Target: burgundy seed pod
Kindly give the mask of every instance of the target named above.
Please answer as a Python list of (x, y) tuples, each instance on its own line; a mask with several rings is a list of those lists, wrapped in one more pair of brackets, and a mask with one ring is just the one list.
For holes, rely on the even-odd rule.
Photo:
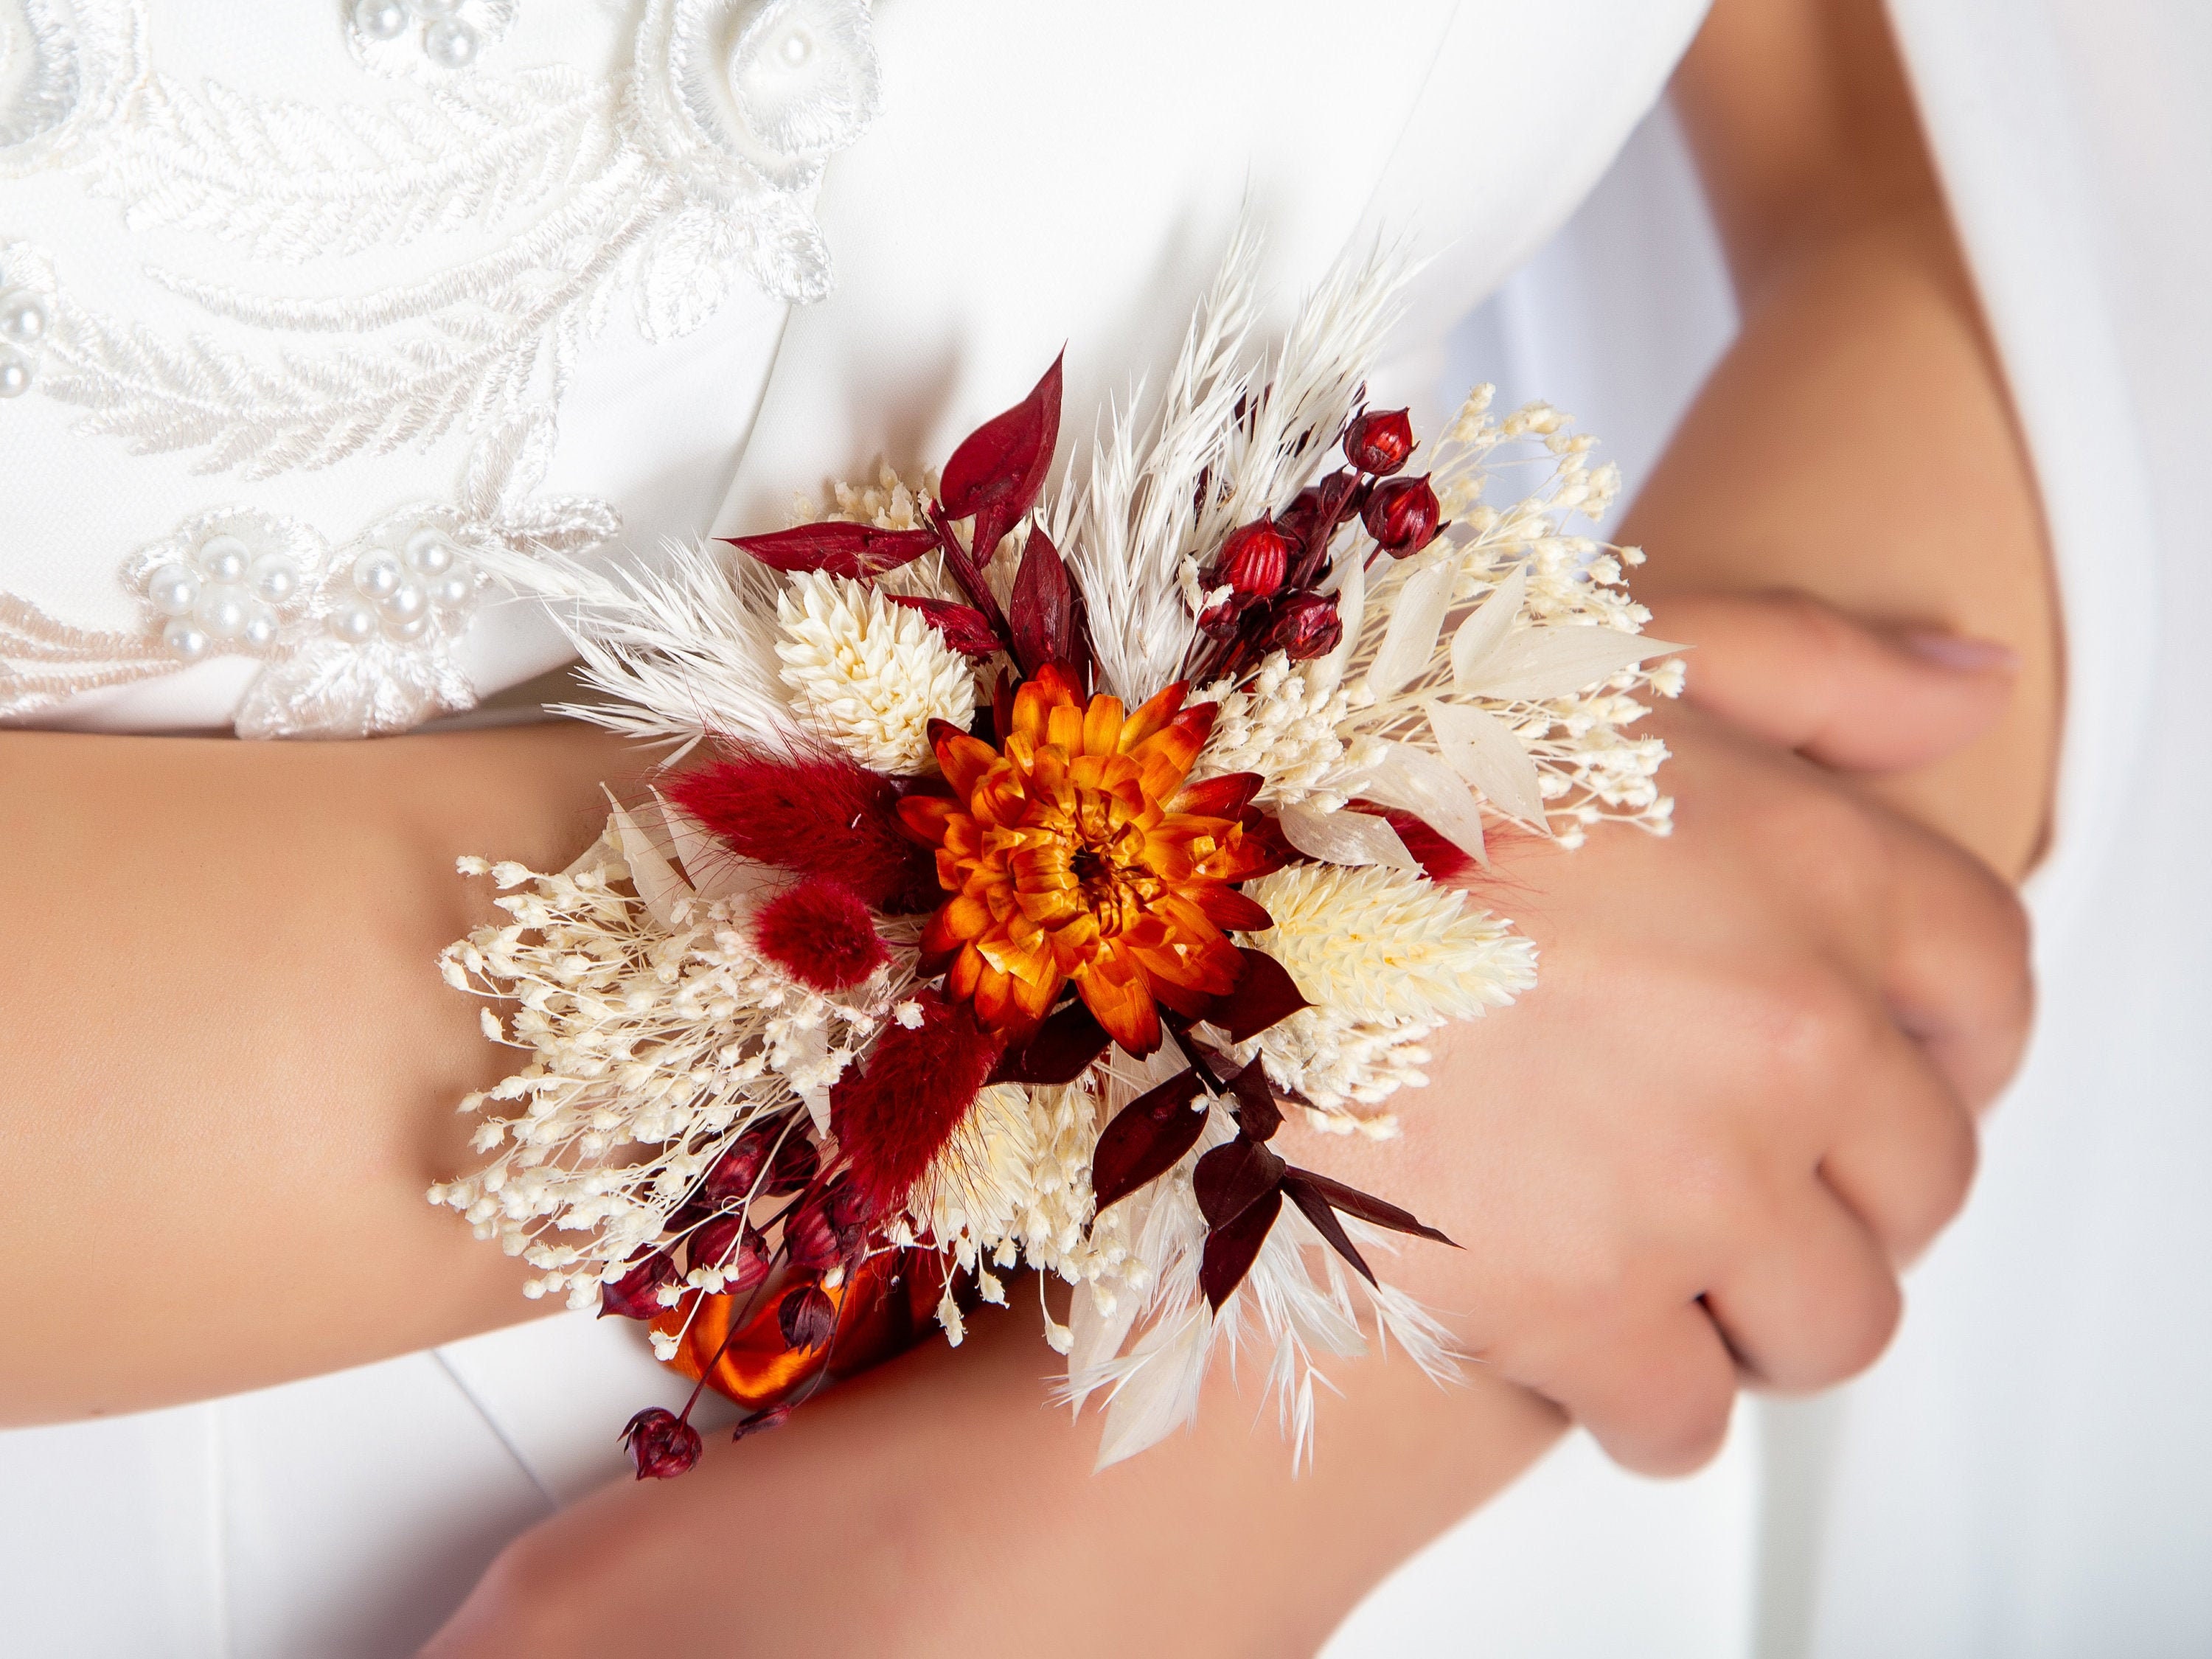
[(621, 1437), (636, 1465), (636, 1479), (671, 1480), (689, 1471), (697, 1461), (702, 1446), (698, 1431), (664, 1407), (642, 1409), (630, 1419)]
[(1440, 526), (1440, 506), (1426, 476), (1391, 479), (1375, 486), (1362, 514), (1364, 524), (1380, 546), (1393, 556), (1401, 559), (1422, 550), (1433, 540)]
[(1369, 475), (1382, 476), (1396, 473), (1406, 463), (1415, 445), (1407, 409), (1391, 411), (1364, 411), (1352, 418), (1343, 439), (1343, 451), (1354, 467)]
[(1262, 599), (1272, 597), (1282, 586), (1292, 547), (1291, 541), (1270, 518), (1263, 517), (1230, 532), (1214, 563), (1207, 586), (1228, 585), (1237, 595)]
[(790, 1266), (801, 1272), (821, 1272), (844, 1260), (845, 1250), (823, 1205), (818, 1200), (805, 1205), (785, 1220), (785, 1237)]
[(813, 1350), (824, 1346), (834, 1330), (836, 1319), (836, 1306), (817, 1284), (795, 1287), (784, 1296), (778, 1306), (778, 1324), (788, 1349)]
[(1343, 630), (1335, 598), (1301, 591), (1286, 595), (1278, 603), (1264, 641), (1272, 649), (1281, 649), (1293, 661), (1307, 660), (1327, 654), (1340, 643)]
[(1318, 572), (1330, 540), (1338, 526), (1356, 512), (1361, 500), (1361, 483), (1355, 474), (1340, 469), (1299, 491), (1289, 507), (1274, 518), (1278, 527), (1294, 543), (1295, 555), (1285, 580), (1291, 586), (1306, 586)]
[(791, 1403), (786, 1402), (757, 1413), (737, 1425), (732, 1431), (732, 1442), (738, 1442), (757, 1434), (771, 1431), (781, 1426), (789, 1419), (795, 1407)]
[(611, 1315), (644, 1321), (652, 1320), (665, 1310), (656, 1292), (662, 1285), (672, 1282), (679, 1276), (672, 1256), (665, 1250), (654, 1250), (635, 1261), (620, 1279), (601, 1284), (600, 1318)]
[(1217, 641), (1226, 640), (1237, 633), (1245, 614), (1257, 601), (1244, 594), (1231, 592), (1225, 599), (1201, 613), (1198, 620), (1198, 628), (1207, 638)]
[[(711, 1208), (733, 1207), (754, 1194), (757, 1182), (762, 1196), (781, 1195), (803, 1189), (818, 1171), (819, 1158), (815, 1145), (795, 1129), (781, 1136), (773, 1129), (757, 1129), (742, 1135), (711, 1168), (696, 1197)], [(769, 1158), (773, 1148), (773, 1162), (764, 1182), (762, 1178), (762, 1164)]]
[(757, 1230), (747, 1229), (738, 1216), (725, 1214), (715, 1216), (693, 1231), (687, 1240), (690, 1266), (695, 1268), (718, 1268), (725, 1274), (724, 1292), (742, 1294), (756, 1287), (769, 1275), (768, 1256)]

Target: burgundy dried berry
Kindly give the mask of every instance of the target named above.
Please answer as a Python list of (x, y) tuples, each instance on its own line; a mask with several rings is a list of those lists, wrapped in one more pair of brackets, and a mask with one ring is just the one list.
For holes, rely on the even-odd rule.
[(794, 1269), (804, 1272), (822, 1272), (844, 1260), (844, 1245), (819, 1199), (797, 1210), (785, 1220), (785, 1238), (788, 1261)]
[[(814, 1178), (820, 1161), (813, 1143), (796, 1133), (778, 1133), (766, 1130), (754, 1130), (740, 1137), (710, 1170), (697, 1195), (711, 1208), (734, 1207), (755, 1194), (757, 1183), (762, 1196), (775, 1196), (800, 1190)], [(773, 1152), (773, 1164), (763, 1182), (762, 1166)]]
[(1407, 462), (1415, 445), (1407, 409), (1391, 411), (1364, 411), (1352, 418), (1343, 439), (1343, 451), (1354, 467), (1369, 475), (1381, 476), (1396, 473)]
[(672, 1256), (665, 1250), (653, 1250), (635, 1261), (621, 1279), (602, 1284), (599, 1317), (611, 1315), (643, 1321), (652, 1320), (665, 1310), (657, 1294), (659, 1286), (672, 1282), (679, 1276)]
[(829, 1340), (836, 1326), (836, 1309), (828, 1294), (817, 1285), (805, 1285), (787, 1291), (778, 1305), (778, 1323), (787, 1348), (808, 1351), (822, 1347)]
[(1335, 649), (1342, 639), (1342, 627), (1335, 597), (1297, 591), (1279, 601), (1264, 641), (1269, 648), (1282, 650), (1292, 661), (1303, 661), (1322, 656)]
[(1219, 603), (1201, 612), (1198, 619), (1198, 629), (1209, 639), (1218, 641), (1228, 640), (1237, 632), (1246, 613), (1259, 601), (1242, 593), (1232, 592)]
[(665, 1408), (655, 1407), (639, 1411), (628, 1423), (621, 1438), (635, 1463), (636, 1479), (671, 1480), (689, 1471), (697, 1461), (702, 1446), (698, 1431)]
[(724, 1274), (724, 1292), (739, 1294), (749, 1291), (767, 1279), (769, 1263), (757, 1230), (746, 1228), (738, 1215), (724, 1214), (714, 1217), (694, 1230), (687, 1241), (691, 1267), (720, 1269)]
[(1405, 558), (1429, 545), (1439, 530), (1440, 505), (1426, 476), (1391, 479), (1376, 485), (1362, 513), (1364, 524), (1379, 545), (1394, 557)]
[(1361, 483), (1355, 474), (1340, 469), (1299, 491), (1289, 507), (1274, 518), (1277, 527), (1294, 543), (1294, 556), (1286, 580), (1292, 586), (1305, 586), (1318, 571), (1335, 529), (1356, 513), (1361, 500)]
[(1282, 586), (1292, 547), (1291, 538), (1269, 518), (1263, 517), (1230, 532), (1214, 563), (1206, 583), (1209, 587), (1228, 585), (1237, 595), (1262, 599), (1272, 597)]

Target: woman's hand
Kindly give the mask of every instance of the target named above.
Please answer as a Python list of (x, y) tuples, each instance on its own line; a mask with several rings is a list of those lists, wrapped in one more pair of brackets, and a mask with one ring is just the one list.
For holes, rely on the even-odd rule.
[(1873, 800), (1863, 781), (1818, 767), (1785, 747), (1878, 774), (1923, 763), (1972, 739), (2004, 708), (2010, 678), (2004, 655), (1963, 641), (1900, 643), (1802, 599), (1682, 599), (1662, 617), (1668, 632), (1713, 647), (1691, 659), (1695, 707), (1653, 716), (1675, 752), (1662, 779), (1679, 800), (1672, 838), (1601, 834), (1573, 854), (1528, 842), (1504, 852), (1482, 895), (1538, 941), (1540, 983), (1516, 1007), (1445, 1034), (1427, 1091), (1404, 1102), (1407, 1139), (1376, 1147), (1309, 1141), (1297, 1158), (1408, 1206), (1458, 1240), (1458, 1253), (1413, 1247), (1393, 1266), (1410, 1289), (1461, 1316), (1462, 1334), (1494, 1372), (1557, 1401), (1631, 1468), (1665, 1474), (1696, 1466), (1717, 1446), (1740, 1376), (1793, 1390), (1834, 1382), (1869, 1364), (1892, 1334), (1900, 1304), (1895, 1273), (1959, 1208), (1976, 1162), (1972, 1112), (1990, 1101), (2019, 1060), (2031, 1008), (2025, 916), (2007, 885), (1972, 855)]

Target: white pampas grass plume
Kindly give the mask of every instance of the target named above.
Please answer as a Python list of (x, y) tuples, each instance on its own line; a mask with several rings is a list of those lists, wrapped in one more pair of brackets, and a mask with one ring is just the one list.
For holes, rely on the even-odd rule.
[(609, 701), (559, 706), (558, 712), (636, 738), (680, 744), (671, 764), (704, 736), (733, 738), (777, 753), (791, 753), (802, 742), (778, 675), (775, 643), (775, 575), (751, 560), (726, 560), (704, 544), (670, 543), (658, 570), (634, 565), (609, 572), (553, 555), (503, 555), (493, 550), (473, 555), (494, 578), (518, 592), (544, 599), (582, 659), (582, 678)]
[(804, 572), (789, 580), (776, 601), (781, 681), (793, 693), (794, 713), (811, 732), (868, 769), (893, 775), (915, 775), (935, 769), (927, 726), (935, 718), (965, 729), (975, 708), (975, 676), (971, 666), (917, 611), (890, 604), (867, 583)]

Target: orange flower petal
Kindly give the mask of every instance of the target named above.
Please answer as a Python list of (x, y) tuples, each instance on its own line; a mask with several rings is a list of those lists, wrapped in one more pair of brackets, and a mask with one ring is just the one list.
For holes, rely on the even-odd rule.
[(1085, 756), (1105, 757), (1117, 753), (1120, 737), (1125, 721), (1123, 706), (1120, 699), (1102, 694), (1092, 697), (1085, 712), (1081, 748)]
[(1188, 682), (1177, 682), (1146, 701), (1133, 715), (1128, 716), (1117, 742), (1121, 753), (1129, 754), (1168, 725), (1180, 709), (1188, 690)]
[(940, 738), (935, 746), (941, 771), (957, 795), (964, 801), (976, 784), (1000, 759), (999, 754), (988, 744), (968, 734), (956, 732)]

